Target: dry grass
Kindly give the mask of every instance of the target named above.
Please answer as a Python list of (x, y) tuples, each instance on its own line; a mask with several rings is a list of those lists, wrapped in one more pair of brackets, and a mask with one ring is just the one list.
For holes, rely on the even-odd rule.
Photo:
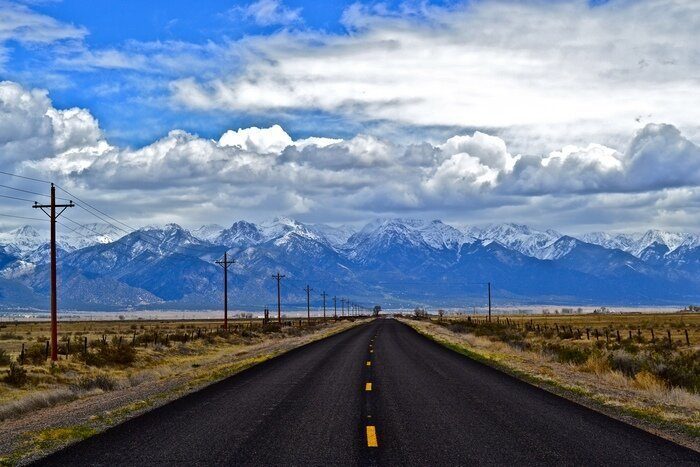
[[(59, 341), (64, 344), (71, 340), (71, 355), (60, 355), (59, 362), (52, 364), (40, 357), (35, 364), (26, 358), (23, 367), (27, 372), (27, 382), (19, 387), (3, 382), (2, 377), (7, 374), (10, 362), (18, 361), (22, 342), (15, 340), (1, 342), (12, 342), (8, 361), (0, 361), (0, 420), (74, 399), (94, 390), (111, 391), (126, 387), (133, 387), (147, 382), (190, 374), (196, 368), (209, 366), (226, 356), (244, 354), (254, 347), (305, 335), (324, 332), (334, 327), (332, 323), (308, 325), (295, 321), (294, 326), (262, 328), (262, 322), (242, 321), (230, 321), (231, 333), (222, 333), (219, 327), (220, 323), (206, 320), (169, 321), (101, 321), (60, 323)], [(5, 323), (3, 331), (14, 336), (22, 335), (26, 342), (43, 342), (49, 330), (48, 323)], [(87, 336), (89, 340), (88, 353), (83, 352), (82, 339)], [(157, 334), (158, 342), (153, 342)]]

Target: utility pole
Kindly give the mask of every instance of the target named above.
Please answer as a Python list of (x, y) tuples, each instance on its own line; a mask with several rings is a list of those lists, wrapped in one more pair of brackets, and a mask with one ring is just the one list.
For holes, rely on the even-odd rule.
[(307, 321), (310, 325), (310, 291), (314, 290), (309, 287), (308, 283), (305, 289), (307, 296)]
[(282, 275), (278, 272), (277, 274), (272, 276), (272, 278), (277, 280), (277, 299), (278, 323), (282, 324), (281, 323), (281, 300), (280, 285), (281, 279), (285, 277), (285, 275)]
[[(56, 205), (55, 185), (51, 183), (51, 205), (39, 205), (36, 201), (32, 207), (40, 209), (50, 217), (50, 259), (51, 265), (50, 269), (51, 279), (51, 359), (53, 363), (58, 360), (57, 314), (57, 273), (56, 250), (56, 220), (66, 209), (75, 206), (71, 200), (68, 204)], [(56, 212), (57, 207), (61, 209), (57, 214)], [(45, 209), (50, 209), (49, 213)]]
[(334, 309), (334, 319), (338, 320), (337, 319), (337, 297), (335, 296), (333, 297)]
[(491, 282), (489, 282), (487, 283), (488, 287), (488, 319), (490, 323), (491, 321)]
[(324, 291), (323, 291), (321, 295), (323, 298), (323, 320), (325, 323), (326, 319), (326, 298), (328, 294)]
[(227, 287), (228, 283), (227, 276), (228, 268), (230, 265), (235, 263), (235, 259), (228, 260), (227, 252), (225, 252), (223, 260), (217, 260), (215, 263), (219, 265), (223, 268), (224, 274), (224, 329), (227, 330), (228, 328), (228, 296)]

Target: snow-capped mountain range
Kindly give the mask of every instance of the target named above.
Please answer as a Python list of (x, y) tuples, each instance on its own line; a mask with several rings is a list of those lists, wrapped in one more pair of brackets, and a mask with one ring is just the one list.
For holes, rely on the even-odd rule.
[[(508, 223), (479, 226), (452, 226), (438, 220), (400, 219), (379, 219), (362, 226), (307, 224), (288, 218), (278, 218), (258, 224), (241, 220), (228, 226), (206, 225), (190, 231), (175, 224), (145, 227), (128, 234), (112, 225), (59, 226), (59, 263), (63, 306), (78, 308), (170, 307), (210, 308), (219, 306), (222, 285), (220, 268), (212, 263), (227, 251), (238, 261), (231, 270), (230, 288), (233, 303), (250, 307), (269, 305), (275, 293), (269, 276), (278, 270), (286, 274), (286, 300), (290, 307), (304, 302), (302, 288), (308, 283), (317, 290), (391, 306), (433, 305), (454, 306), (481, 305), (484, 297), (483, 282), (492, 282), (495, 298), (509, 304), (534, 302), (626, 304), (686, 304), (700, 301), (700, 235), (652, 230), (636, 234), (589, 233), (576, 238), (551, 230), (538, 230), (524, 225)], [(34, 306), (45, 307), (48, 284), (48, 246), (46, 234), (27, 226), (0, 234), (0, 307)]]

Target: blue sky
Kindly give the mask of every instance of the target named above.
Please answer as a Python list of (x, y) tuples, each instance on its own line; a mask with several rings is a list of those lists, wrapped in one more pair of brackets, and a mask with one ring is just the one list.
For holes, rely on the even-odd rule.
[[(143, 145), (173, 128), (182, 128), (209, 137), (217, 137), (227, 129), (254, 125), (265, 126), (280, 123), (300, 137), (317, 134), (319, 125), (329, 136), (348, 137), (361, 131), (365, 126), (318, 110), (307, 110), (291, 116), (286, 114), (248, 116), (245, 112), (227, 111), (196, 112), (168, 107), (165, 113), (163, 100), (167, 98), (166, 80), (174, 76), (164, 71), (145, 74), (148, 80), (159, 79), (147, 88), (137, 85), (144, 73), (111, 68), (75, 69), (51, 64), (54, 47), (43, 48), (10, 41), (11, 49), (4, 75), (28, 85), (50, 89), (52, 99), (57, 107), (86, 107), (97, 117), (110, 139), (118, 144)], [(85, 30), (81, 46), (94, 50), (124, 48), (130, 43), (145, 43), (174, 41), (198, 45), (236, 41), (249, 36), (268, 36), (283, 30), (310, 30), (332, 34), (346, 34), (347, 30), (341, 21), (343, 14), (353, 1), (314, 2), (302, 1), (286, 1), (277, 8), (294, 13), (299, 19), (263, 24), (242, 12), (253, 3), (217, 0), (199, 2), (183, 1), (95, 1), (67, 0), (30, 3), (31, 10)], [(380, 3), (388, 10), (399, 10), (405, 2), (391, 1)], [(447, 2), (431, 2), (435, 5), (443, 5)]]
[[(231, 218), (259, 220), (285, 214), (312, 222), (362, 222), (373, 217), (410, 216), (442, 219), (456, 223), (523, 222), (574, 233), (595, 230), (639, 230), (651, 226), (683, 230), (700, 230), (700, 45), (700, 3), (692, 0), (529, 1), (489, 0), (472, 1), (304, 2), (295, 0), (203, 1), (0, 1), (0, 158), (4, 167), (33, 177), (50, 178), (108, 203), (131, 222), (230, 223)], [(163, 213), (158, 206), (169, 202), (179, 208)]]

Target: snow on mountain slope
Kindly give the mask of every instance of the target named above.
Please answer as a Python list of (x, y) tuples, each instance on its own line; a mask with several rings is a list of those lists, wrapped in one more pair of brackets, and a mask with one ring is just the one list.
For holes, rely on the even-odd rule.
[(200, 227), (191, 231), (191, 234), (195, 237), (202, 240), (213, 242), (225, 229), (224, 227), (217, 224), (208, 224)]
[(613, 234), (605, 232), (591, 232), (577, 237), (581, 240), (587, 243), (595, 244), (607, 248), (615, 248), (629, 252), (635, 248), (636, 236), (631, 234)]
[(357, 230), (351, 226), (346, 225), (342, 225), (338, 227), (335, 227), (324, 224), (311, 224), (306, 227), (318, 235), (326, 239), (330, 245), (336, 248), (339, 248), (346, 244), (348, 240)]
[(48, 237), (46, 235), (42, 235), (35, 229), (28, 225), (6, 232), (0, 232), (0, 245), (4, 245), (7, 252), (18, 255), (22, 255), (39, 247), (42, 243), (47, 241)]
[(369, 223), (358, 232), (349, 238), (347, 246), (350, 250), (358, 248), (366, 250), (371, 246), (387, 245), (391, 243), (397, 243), (419, 247), (428, 247), (434, 249), (458, 249), (467, 237), (459, 230), (437, 220), (429, 222), (417, 219), (378, 219)]
[(483, 241), (486, 243), (494, 241), (506, 247), (535, 258), (544, 259), (546, 255), (551, 254), (546, 248), (562, 237), (562, 234), (553, 230), (540, 231), (521, 224), (509, 223), (504, 223), (500, 224), (490, 224), (484, 227), (465, 226), (462, 231), (466, 235)]
[(578, 238), (586, 242), (602, 246), (606, 248), (616, 248), (632, 254), (637, 257), (641, 257), (646, 250), (656, 244), (668, 247), (668, 251), (671, 252), (682, 246), (694, 247), (700, 245), (700, 236), (696, 234), (672, 232), (652, 229), (642, 233), (620, 234), (614, 234), (603, 232), (596, 232), (582, 235)]
[[(121, 237), (125, 232), (103, 223), (91, 223), (78, 226), (73, 224), (59, 225), (57, 229), (57, 246), (63, 250), (71, 251), (97, 244), (109, 243)], [(27, 225), (8, 232), (0, 232), (0, 245), (4, 245), (7, 251), (27, 259), (27, 255), (33, 254), (36, 250), (49, 242), (49, 231), (41, 232), (37, 231), (34, 227)]]

